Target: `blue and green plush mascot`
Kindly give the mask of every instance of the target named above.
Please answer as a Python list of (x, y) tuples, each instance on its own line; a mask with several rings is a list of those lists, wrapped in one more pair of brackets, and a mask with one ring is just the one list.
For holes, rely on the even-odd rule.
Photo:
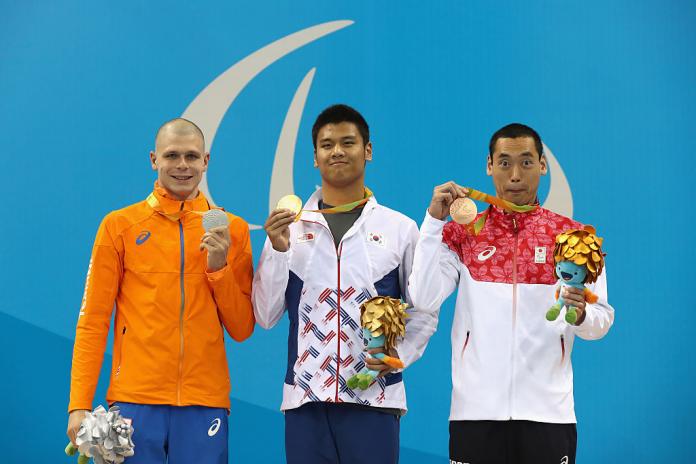
[[(398, 338), (404, 336), (407, 304), (403, 303), (398, 299), (377, 296), (366, 301), (360, 306), (361, 314), (361, 322), (366, 351), (376, 348), (384, 348), (385, 353), (377, 353), (370, 355), (381, 360), (389, 366), (396, 369), (404, 368), (403, 362), (398, 358), (384, 354), (390, 353), (395, 346)], [(349, 378), (347, 384), (349, 388), (365, 390), (374, 382), (379, 373), (366, 367), (358, 373)]]
[(584, 229), (574, 229), (563, 232), (556, 237), (554, 250), (555, 276), (560, 280), (555, 295), (556, 301), (546, 313), (546, 320), (553, 321), (557, 319), (563, 307), (567, 306), (565, 320), (570, 324), (575, 324), (578, 319), (577, 308), (567, 305), (563, 299), (563, 287), (575, 287), (584, 291), (585, 301), (589, 303), (595, 303), (598, 297), (584, 286), (586, 284), (595, 282), (602, 272), (604, 265), (604, 255), (601, 249), (603, 239), (596, 236), (596, 230), (591, 226), (586, 225)]

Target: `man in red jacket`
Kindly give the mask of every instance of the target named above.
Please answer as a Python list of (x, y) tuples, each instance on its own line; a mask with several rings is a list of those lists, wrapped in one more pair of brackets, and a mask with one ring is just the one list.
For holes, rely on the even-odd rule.
[[(594, 304), (585, 303), (583, 291), (568, 286), (563, 300), (579, 309), (575, 325), (569, 325), (562, 316), (550, 323), (544, 315), (554, 302), (555, 284), (553, 252), (556, 235), (568, 229), (582, 229), (582, 224), (540, 207), (527, 212), (511, 212), (492, 206), (477, 216), (478, 224), (485, 222), (478, 234), (471, 233), (464, 225), (446, 221), (453, 200), (467, 196), (467, 189), (451, 182), (435, 187), (426, 216), (421, 226), (408, 288), (414, 305), (437, 314), (441, 304), (456, 288), (457, 294), (452, 332), (452, 399), (450, 417), (450, 463), (573, 464), (575, 460), (577, 434), (573, 395), (573, 375), (570, 355), (576, 335), (584, 339), (599, 339), (607, 333), (613, 322), (614, 311), (607, 301), (605, 272), (590, 288), (600, 297)], [(519, 206), (538, 204), (537, 195), (540, 177), (548, 172), (540, 136), (528, 126), (512, 124), (498, 130), (490, 140), (487, 172), (493, 179), (497, 197)]]

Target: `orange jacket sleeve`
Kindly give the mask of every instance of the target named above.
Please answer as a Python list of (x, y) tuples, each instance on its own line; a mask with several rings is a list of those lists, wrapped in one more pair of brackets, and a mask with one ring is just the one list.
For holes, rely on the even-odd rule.
[(251, 293), (253, 274), (252, 253), (249, 230), (246, 222), (239, 217), (231, 217), (230, 228), (231, 244), (228, 252), (227, 265), (220, 270), (207, 274), (218, 309), (218, 314), (222, 323), (231, 337), (237, 341), (242, 341), (252, 334), (255, 322), (251, 300)]
[(92, 409), (92, 403), (100, 372), (107, 340), (111, 317), (122, 274), (122, 247), (117, 246), (117, 242), (109, 229), (109, 215), (102, 222), (97, 233), (90, 260), (82, 303), (77, 324), (72, 363), (69, 411), (80, 409)]

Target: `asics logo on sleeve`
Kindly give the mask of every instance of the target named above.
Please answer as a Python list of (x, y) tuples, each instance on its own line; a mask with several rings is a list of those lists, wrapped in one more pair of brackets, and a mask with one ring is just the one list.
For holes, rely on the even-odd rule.
[(569, 463), (569, 459), (568, 456), (563, 456), (563, 457), (560, 462), (560, 464), (567, 464)]
[(487, 246), (483, 251), (479, 253), (477, 257), (479, 261), (485, 261), (487, 260), (495, 254), (496, 250), (497, 250), (495, 246)]
[(137, 236), (135, 241), (137, 245), (142, 245), (151, 236), (151, 232), (146, 230), (144, 230)]
[(212, 421), (212, 425), (211, 426), (208, 430), (208, 436), (212, 437), (213, 436), (217, 433), (219, 429), (221, 424), (221, 419), (217, 418)]

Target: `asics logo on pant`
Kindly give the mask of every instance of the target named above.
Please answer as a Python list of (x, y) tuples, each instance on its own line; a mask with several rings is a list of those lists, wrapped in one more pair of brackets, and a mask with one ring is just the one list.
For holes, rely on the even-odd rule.
[(219, 429), (221, 424), (221, 419), (217, 418), (212, 421), (212, 425), (211, 426), (208, 430), (208, 436), (212, 437), (213, 436), (217, 433)]

